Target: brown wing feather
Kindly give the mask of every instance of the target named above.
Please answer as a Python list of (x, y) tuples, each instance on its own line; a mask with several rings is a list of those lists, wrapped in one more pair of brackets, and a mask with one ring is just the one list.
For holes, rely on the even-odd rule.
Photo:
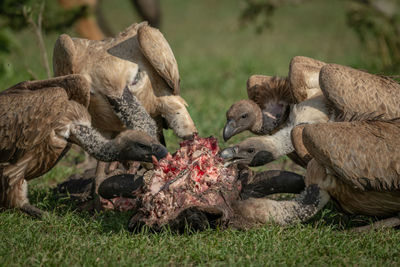
[(400, 144), (399, 140), (400, 132), (400, 121), (389, 122), (379, 121), (359, 121), (357, 122), (340, 122), (306, 125), (303, 131), (303, 141), (306, 148), (315, 159), (334, 173), (339, 178), (357, 188), (363, 190), (372, 190), (379, 191), (396, 190), (400, 189)]
[(77, 102), (81, 104), (86, 107), (90, 106), (89, 105), (90, 99), (90, 85), (86, 78), (82, 75), (78, 74), (73, 74), (64, 76), (58, 77), (45, 80), (33, 81), (26, 81), (19, 83), (8, 89), (4, 92), (12, 92), (16, 90), (37, 90), (52, 87), (63, 88), (66, 92), (68, 94), (68, 98)]
[(353, 116), (359, 114), (366, 114), (373, 113), (376, 115), (382, 115), (382, 119), (390, 119), (400, 117), (400, 110), (399, 106), (400, 100), (400, 85), (396, 82), (388, 78), (371, 74), (344, 66), (334, 64), (330, 64), (323, 67), (320, 74), (320, 82), (321, 88), (328, 101), (328, 103), (339, 116), (344, 116), (344, 120), (348, 120)]
[(292, 96), (295, 103), (299, 103), (309, 98), (309, 95), (313, 96), (312, 95), (310, 90), (319, 90), (319, 83), (318, 79), (321, 69), (326, 63), (311, 58), (300, 56), (296, 56), (291, 60), (289, 68), (289, 72), (288, 76), (290, 84)]
[(167, 83), (173, 90), (173, 95), (179, 95), (180, 91), (180, 81), (178, 68), (176, 60), (172, 51), (168, 43), (160, 31), (147, 25), (142, 25), (137, 32), (139, 45), (142, 52), (157, 72)]
[(2, 162), (15, 161), (29, 148), (33, 147), (43, 141), (60, 122), (61, 117), (65, 111), (65, 102), (69, 99), (65, 89), (52, 87), (38, 91), (22, 90), (5, 91), (0, 94), (0, 152)]
[(291, 96), (290, 90), (290, 86), (287, 78), (275, 77), (260, 75), (251, 75), (247, 82), (247, 90), (248, 98), (256, 103), (263, 109), (264, 109), (267, 102), (274, 101), (285, 101), (289, 103), (293, 103)]
[(298, 164), (300, 165), (306, 168), (306, 167), (308, 163), (312, 158), (312, 157), (304, 145), (302, 135), (303, 137), (303, 132), (304, 128), (306, 125), (304, 123), (293, 128), (291, 132), (291, 140), (296, 153), (298, 158), (302, 160), (300, 161), (304, 163), (302, 164)]

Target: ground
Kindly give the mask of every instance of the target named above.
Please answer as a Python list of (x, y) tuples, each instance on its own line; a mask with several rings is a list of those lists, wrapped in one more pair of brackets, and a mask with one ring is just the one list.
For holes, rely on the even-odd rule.
[[(346, 217), (331, 205), (310, 222), (284, 228), (271, 225), (245, 232), (232, 230), (208, 230), (203, 232), (178, 235), (166, 230), (157, 234), (146, 232), (131, 234), (126, 229), (129, 213), (106, 212), (93, 215), (74, 211), (75, 206), (65, 199), (57, 200), (50, 189), (76, 171), (72, 164), (76, 155), (71, 154), (45, 176), (30, 183), (30, 198), (32, 203), (49, 212), (50, 216), (43, 220), (35, 220), (15, 211), (0, 212), (0, 266), (33, 266), (48, 265), (52, 266), (165, 265), (234, 265), (238, 266), (263, 265), (392, 265), (399, 262), (400, 234), (397, 230), (384, 230), (362, 234), (351, 233), (347, 231), (351, 226), (365, 223), (370, 219), (363, 217)], [(238, 22), (240, 12), (243, 3), (237, 0), (171, 0), (162, 2), (163, 16), (162, 29), (176, 56), (180, 69), (182, 94), (189, 104), (189, 110), (201, 136), (216, 136), (223, 147), (227, 145), (222, 140), (222, 130), (225, 120), (225, 112), (234, 101), (246, 97), (245, 84), (250, 74), (287, 75), (289, 60), (296, 55), (308, 56), (321, 60), (370, 70), (369, 57), (352, 31), (345, 24), (345, 1), (335, 0), (315, 0), (298, 7), (292, 6), (280, 9), (274, 16), (274, 27), (257, 35), (252, 27), (242, 28)], [(27, 31), (17, 34), (18, 46), (11, 56), (3, 58), (9, 65), (9, 74), (0, 79), (0, 88), (4, 89), (18, 82), (29, 79), (28, 68), (41, 78), (45, 78), (45, 72), (41, 66), (38, 48), (31, 33)], [(137, 20), (127, 0), (104, 1), (104, 9), (115, 31), (120, 30)], [(288, 158), (282, 158), (278, 162), (261, 169), (283, 168), (294, 169)], [(169, 130), (167, 136), (168, 148), (173, 152), (177, 146), (177, 140)], [(46, 43), (50, 56), (57, 34), (46, 36)], [(227, 143), (232, 144), (250, 135), (242, 133)], [(299, 172), (305, 172), (300, 168), (295, 168)]]

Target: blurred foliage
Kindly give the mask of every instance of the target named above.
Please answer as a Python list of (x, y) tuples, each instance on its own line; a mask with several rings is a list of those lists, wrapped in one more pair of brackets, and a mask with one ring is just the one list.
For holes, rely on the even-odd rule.
[(348, 25), (355, 30), (363, 44), (365, 45), (367, 49), (375, 55), (375, 63), (377, 68), (384, 71), (393, 72), (400, 70), (400, 1), (396, 0), (372, 0), (368, 1), (352, 0), (347, 12)]
[(84, 6), (76, 8), (65, 10), (61, 8), (57, 1), (53, 0), (45, 0), (41, 1), (35, 0), (0, 0), (0, 76), (8, 76), (12, 70), (9, 64), (3, 59), (3, 55), (11, 52), (11, 48), (16, 46), (16, 40), (11, 33), (11, 31), (20, 31), (28, 27), (29, 27), (28, 17), (32, 18), (33, 21), (38, 21), (38, 17), (43, 7), (43, 11), (41, 20), (41, 30), (45, 33), (62, 31), (72, 26), (76, 20), (87, 15), (87, 8)]
[(299, 4), (305, 0), (243, 0), (245, 3), (245, 7), (242, 11), (240, 16), (240, 20), (243, 25), (250, 23), (254, 23), (256, 28), (256, 33), (261, 33), (264, 28), (268, 28), (272, 26), (272, 17), (276, 9), (284, 5), (295, 4)]
[[(3, 27), (1, 28), (0, 29), (0, 58), (3, 58), (4, 55), (11, 52), (11, 49), (15, 47), (15, 43), (11, 37), (11, 35), (8, 29), (4, 27)], [(9, 66), (10, 66), (5, 60), (1, 60), (0, 63), (0, 76), (6, 76), (10, 75), (12, 71)]]
[(56, 0), (45, 0), (41, 1), (35, 0), (0, 0), (0, 27), (8, 27), (15, 31), (19, 31), (29, 26), (23, 12), (24, 8), (30, 16), (31, 15), (35, 21), (40, 8), (44, 2), (43, 25), (43, 32), (62, 31), (72, 26), (76, 20), (87, 15), (87, 7), (83, 6), (66, 10), (62, 9)]
[[(351, 28), (355, 30), (361, 42), (365, 47), (373, 56), (372, 65), (375, 70), (389, 72), (395, 72), (400, 70), (400, 0), (343, 0), (348, 3), (346, 12), (347, 16), (347, 25)], [(268, 28), (272, 26), (274, 12), (281, 6), (300, 4), (311, 0), (243, 0), (245, 6), (241, 13), (240, 20), (242, 24), (246, 24), (251, 23), (255, 25), (256, 32), (260, 33), (264, 28)]]

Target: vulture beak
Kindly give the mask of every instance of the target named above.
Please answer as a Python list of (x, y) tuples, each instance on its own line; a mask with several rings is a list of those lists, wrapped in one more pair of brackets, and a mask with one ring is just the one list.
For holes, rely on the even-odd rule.
[(235, 135), (237, 131), (236, 127), (236, 123), (233, 119), (229, 119), (226, 124), (223, 131), (223, 137), (225, 142), (228, 141), (231, 137)]
[(225, 167), (229, 166), (233, 164), (239, 163), (245, 160), (246, 160), (238, 155), (239, 153), (239, 148), (238, 146), (234, 146), (232, 147), (228, 147), (221, 151), (220, 156), (224, 159), (225, 163), (224, 165)]
[(153, 144), (152, 147), (152, 154), (159, 160), (163, 158), (168, 154), (168, 150), (162, 145), (158, 144)]
[(224, 149), (224, 150), (221, 151), (220, 156), (225, 160), (229, 160), (235, 157), (238, 151), (238, 147), (236, 146), (232, 146), (234, 147), (229, 147)]

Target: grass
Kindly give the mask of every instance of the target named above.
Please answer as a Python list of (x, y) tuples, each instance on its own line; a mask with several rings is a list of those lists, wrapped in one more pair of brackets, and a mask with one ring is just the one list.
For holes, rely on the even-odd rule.
[[(57, 200), (50, 188), (76, 171), (68, 163), (72, 155), (44, 176), (30, 183), (30, 198), (32, 203), (50, 212), (50, 216), (42, 220), (34, 220), (18, 212), (10, 210), (0, 213), (0, 266), (78, 266), (187, 265), (231, 265), (235, 266), (284, 265), (358, 265), (362, 266), (393, 265), (399, 263), (400, 235), (396, 230), (375, 231), (360, 235), (342, 230), (359, 223), (355, 218), (347, 218), (330, 206), (309, 223), (299, 224), (284, 228), (271, 225), (245, 232), (232, 230), (215, 230), (177, 235), (167, 230), (157, 234), (146, 232), (131, 234), (125, 229), (130, 214), (109, 212), (91, 215), (74, 211), (74, 205), (66, 200)], [(236, 0), (203, 1), (189, 0), (162, 0), (163, 18), (162, 30), (170, 43), (178, 61), (182, 83), (182, 94), (189, 104), (189, 110), (202, 136), (214, 135), (222, 140), (221, 131), (225, 121), (225, 112), (234, 101), (246, 97), (245, 84), (248, 77), (252, 74), (287, 75), (289, 60), (296, 55), (310, 56), (325, 61), (369, 69), (369, 56), (358, 41), (355, 35), (345, 24), (345, 1), (335, 0), (328, 1), (314, 0), (300, 6), (281, 8), (274, 16), (274, 27), (257, 36), (253, 27), (241, 28), (238, 22), (242, 2)], [(31, 33), (27, 31), (16, 34), (17, 46), (12, 54), (3, 58), (8, 64), (9, 73), (0, 79), (0, 88), (4, 89), (18, 82), (29, 79), (28, 67), (41, 78), (45, 78), (45, 72), (41, 66), (37, 46)], [(137, 19), (126, 0), (114, 1), (104, 1), (104, 9), (116, 33)], [(178, 141), (170, 131), (166, 132), (169, 149), (174, 151)], [(46, 44), (50, 55), (57, 35), (46, 36)], [(227, 144), (232, 144), (250, 135), (242, 134)], [(282, 166), (288, 159), (282, 158), (279, 163), (265, 167)]]

